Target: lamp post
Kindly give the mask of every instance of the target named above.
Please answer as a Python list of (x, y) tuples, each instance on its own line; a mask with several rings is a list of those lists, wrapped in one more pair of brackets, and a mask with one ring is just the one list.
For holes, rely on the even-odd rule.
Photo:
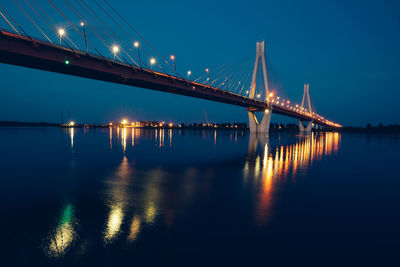
[(119, 51), (119, 47), (116, 45), (115, 44), (112, 48), (113, 53), (114, 57), (114, 61), (115, 61), (116, 55)]
[(88, 52), (87, 39), (86, 35), (85, 24), (84, 22), (81, 22), (80, 25), (83, 29), (84, 40), (85, 44), (85, 49), (87, 55)]
[(65, 34), (65, 30), (62, 28), (61, 27), (58, 31), (58, 32), (60, 39), (60, 46), (62, 42), (62, 38)]
[(177, 74), (175, 60), (175, 55), (170, 55), (170, 60), (172, 61), (174, 70), (175, 72), (175, 74)]
[(140, 51), (139, 47), (140, 45), (138, 41), (135, 41), (134, 43), (134, 47), (137, 48), (138, 53), (139, 63), (140, 69), (141, 67), (141, 60)]
[(151, 71), (153, 66), (156, 62), (155, 58), (151, 58), (150, 61)]
[(187, 80), (189, 80), (189, 76), (193, 73), (189, 70), (187, 72)]
[(210, 82), (209, 68), (206, 68), (205, 70), (207, 74), (207, 79), (209, 83), (209, 87), (211, 84), (210, 85), (211, 80)]

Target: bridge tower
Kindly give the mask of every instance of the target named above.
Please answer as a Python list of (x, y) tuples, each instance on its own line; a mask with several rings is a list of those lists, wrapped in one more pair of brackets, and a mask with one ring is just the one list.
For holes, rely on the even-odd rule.
[[(309, 89), (309, 84), (307, 83), (308, 84), (304, 84), (303, 98), (302, 99), (301, 108), (306, 108), (308, 112), (312, 113), (311, 103)], [(303, 121), (299, 120), (298, 119), (300, 131), (302, 133), (311, 133), (311, 131), (313, 123), (312, 121), (308, 121), (306, 126), (305, 127)], [(305, 102), (307, 102), (306, 106), (305, 103)]]
[[(249, 118), (249, 125), (251, 133), (264, 133), (268, 134), (269, 130), (271, 117), (272, 113), (272, 106), (270, 102), (269, 95), (269, 91), (267, 73), (267, 67), (265, 57), (265, 41), (256, 43), (256, 58), (253, 73), (251, 85), (251, 89), (249, 97), (254, 99), (255, 95), (257, 77), (259, 65), (261, 62), (262, 66), (262, 72), (264, 79), (264, 84), (266, 92), (266, 98), (268, 107), (264, 110), (257, 110), (249, 108), (247, 109)], [(259, 123), (256, 116), (255, 112), (260, 112), (260, 111), (264, 113), (261, 122)]]

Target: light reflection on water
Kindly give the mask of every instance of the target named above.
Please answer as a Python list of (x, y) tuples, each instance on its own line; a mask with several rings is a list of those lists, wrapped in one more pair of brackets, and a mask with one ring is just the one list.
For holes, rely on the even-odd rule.
[(49, 236), (47, 240), (49, 240), (49, 243), (46, 247), (46, 244), (44, 248), (47, 255), (52, 258), (56, 258), (64, 256), (66, 254), (67, 250), (74, 240), (77, 239), (77, 235), (75, 231), (77, 224), (74, 217), (74, 208), (71, 204), (67, 204), (62, 210), (61, 216), (58, 220), (58, 224), (56, 228), (50, 230)]
[[(281, 145), (272, 150), (270, 149), (269, 138), (265, 136), (250, 135), (248, 151), (248, 155), (244, 165), (243, 172), (244, 182), (249, 184), (249, 179), (252, 179), (251, 183), (259, 185), (258, 200), (256, 204), (256, 221), (258, 225), (262, 225), (266, 223), (269, 216), (272, 203), (274, 186), (277, 179), (285, 181), (288, 177), (295, 179), (296, 173), (300, 171), (304, 173), (312, 166), (313, 162), (321, 160), (325, 157), (337, 153), (340, 145), (340, 135), (337, 133), (328, 133), (322, 134), (300, 135), (296, 144)], [(257, 151), (259, 147), (262, 151)]]
[[(145, 131), (141, 129), (131, 128), (109, 129), (109, 146), (110, 150), (116, 149), (113, 145), (114, 138), (118, 140), (122, 153), (122, 160), (116, 168), (108, 174), (104, 182), (104, 203), (108, 211), (108, 215), (104, 222), (103, 242), (105, 246), (110, 246), (118, 240), (124, 240), (129, 243), (135, 242), (138, 238), (143, 227), (152, 227), (162, 214), (165, 225), (171, 226), (177, 213), (179, 198), (175, 202), (170, 200), (175, 198), (174, 193), (163, 191), (162, 182), (169, 173), (160, 166), (156, 166), (139, 175), (144, 177), (140, 184), (136, 182), (137, 171), (134, 160), (128, 160), (129, 149), (134, 149), (143, 138), (153, 134), (152, 141), (156, 147), (162, 148), (167, 144), (171, 149), (174, 145), (173, 134), (181, 135), (182, 131), (177, 131), (160, 129), (152, 131)], [(296, 142), (272, 147), (268, 136), (249, 134), (248, 148), (243, 164), (242, 173), (244, 186), (249, 186), (257, 188), (256, 197), (254, 204), (254, 222), (260, 226), (265, 225), (271, 215), (271, 207), (274, 201), (274, 191), (278, 181), (294, 180), (299, 172), (304, 174), (313, 163), (338, 152), (341, 138), (338, 133), (313, 134), (297, 137)], [(48, 243), (45, 247), (46, 254), (50, 257), (62, 257), (66, 255), (69, 247), (75, 242), (79, 242), (79, 236), (76, 232), (77, 225), (74, 216), (74, 207), (70, 203), (62, 209), (62, 218), (58, 226), (49, 232)], [(181, 172), (182, 184), (182, 194), (180, 201), (188, 201), (198, 189), (195, 184), (200, 177), (203, 184), (199, 187), (209, 192), (213, 175), (212, 171), (205, 171), (198, 168), (183, 166)], [(203, 138), (212, 142), (214, 146), (218, 147), (218, 134), (216, 130), (201, 134)], [(236, 131), (229, 134), (229, 143), (238, 144), (238, 138), (244, 134)], [(74, 129), (69, 129), (72, 150), (74, 147)]]

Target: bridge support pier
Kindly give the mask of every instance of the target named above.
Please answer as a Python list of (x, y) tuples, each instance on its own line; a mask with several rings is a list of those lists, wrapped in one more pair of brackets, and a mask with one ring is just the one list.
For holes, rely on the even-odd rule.
[(265, 109), (261, 122), (259, 123), (256, 117), (255, 111), (248, 111), (250, 132), (253, 133), (264, 133), (268, 134), (269, 133), (270, 123), (272, 112), (272, 106), (271, 104), (270, 109)]
[(303, 121), (299, 120), (298, 123), (299, 121), (299, 125), (300, 133), (311, 133), (312, 129), (312, 127), (313, 123), (310, 121), (307, 122), (307, 126), (305, 127), (303, 123)]

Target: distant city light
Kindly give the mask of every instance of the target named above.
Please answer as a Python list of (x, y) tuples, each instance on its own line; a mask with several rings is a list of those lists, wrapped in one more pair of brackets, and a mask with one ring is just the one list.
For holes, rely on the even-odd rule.
[(73, 121), (71, 121), (67, 124), (70, 126), (74, 126), (75, 124), (75, 122)]
[(121, 122), (123, 125), (127, 124), (129, 122), (125, 119), (124, 118)]

